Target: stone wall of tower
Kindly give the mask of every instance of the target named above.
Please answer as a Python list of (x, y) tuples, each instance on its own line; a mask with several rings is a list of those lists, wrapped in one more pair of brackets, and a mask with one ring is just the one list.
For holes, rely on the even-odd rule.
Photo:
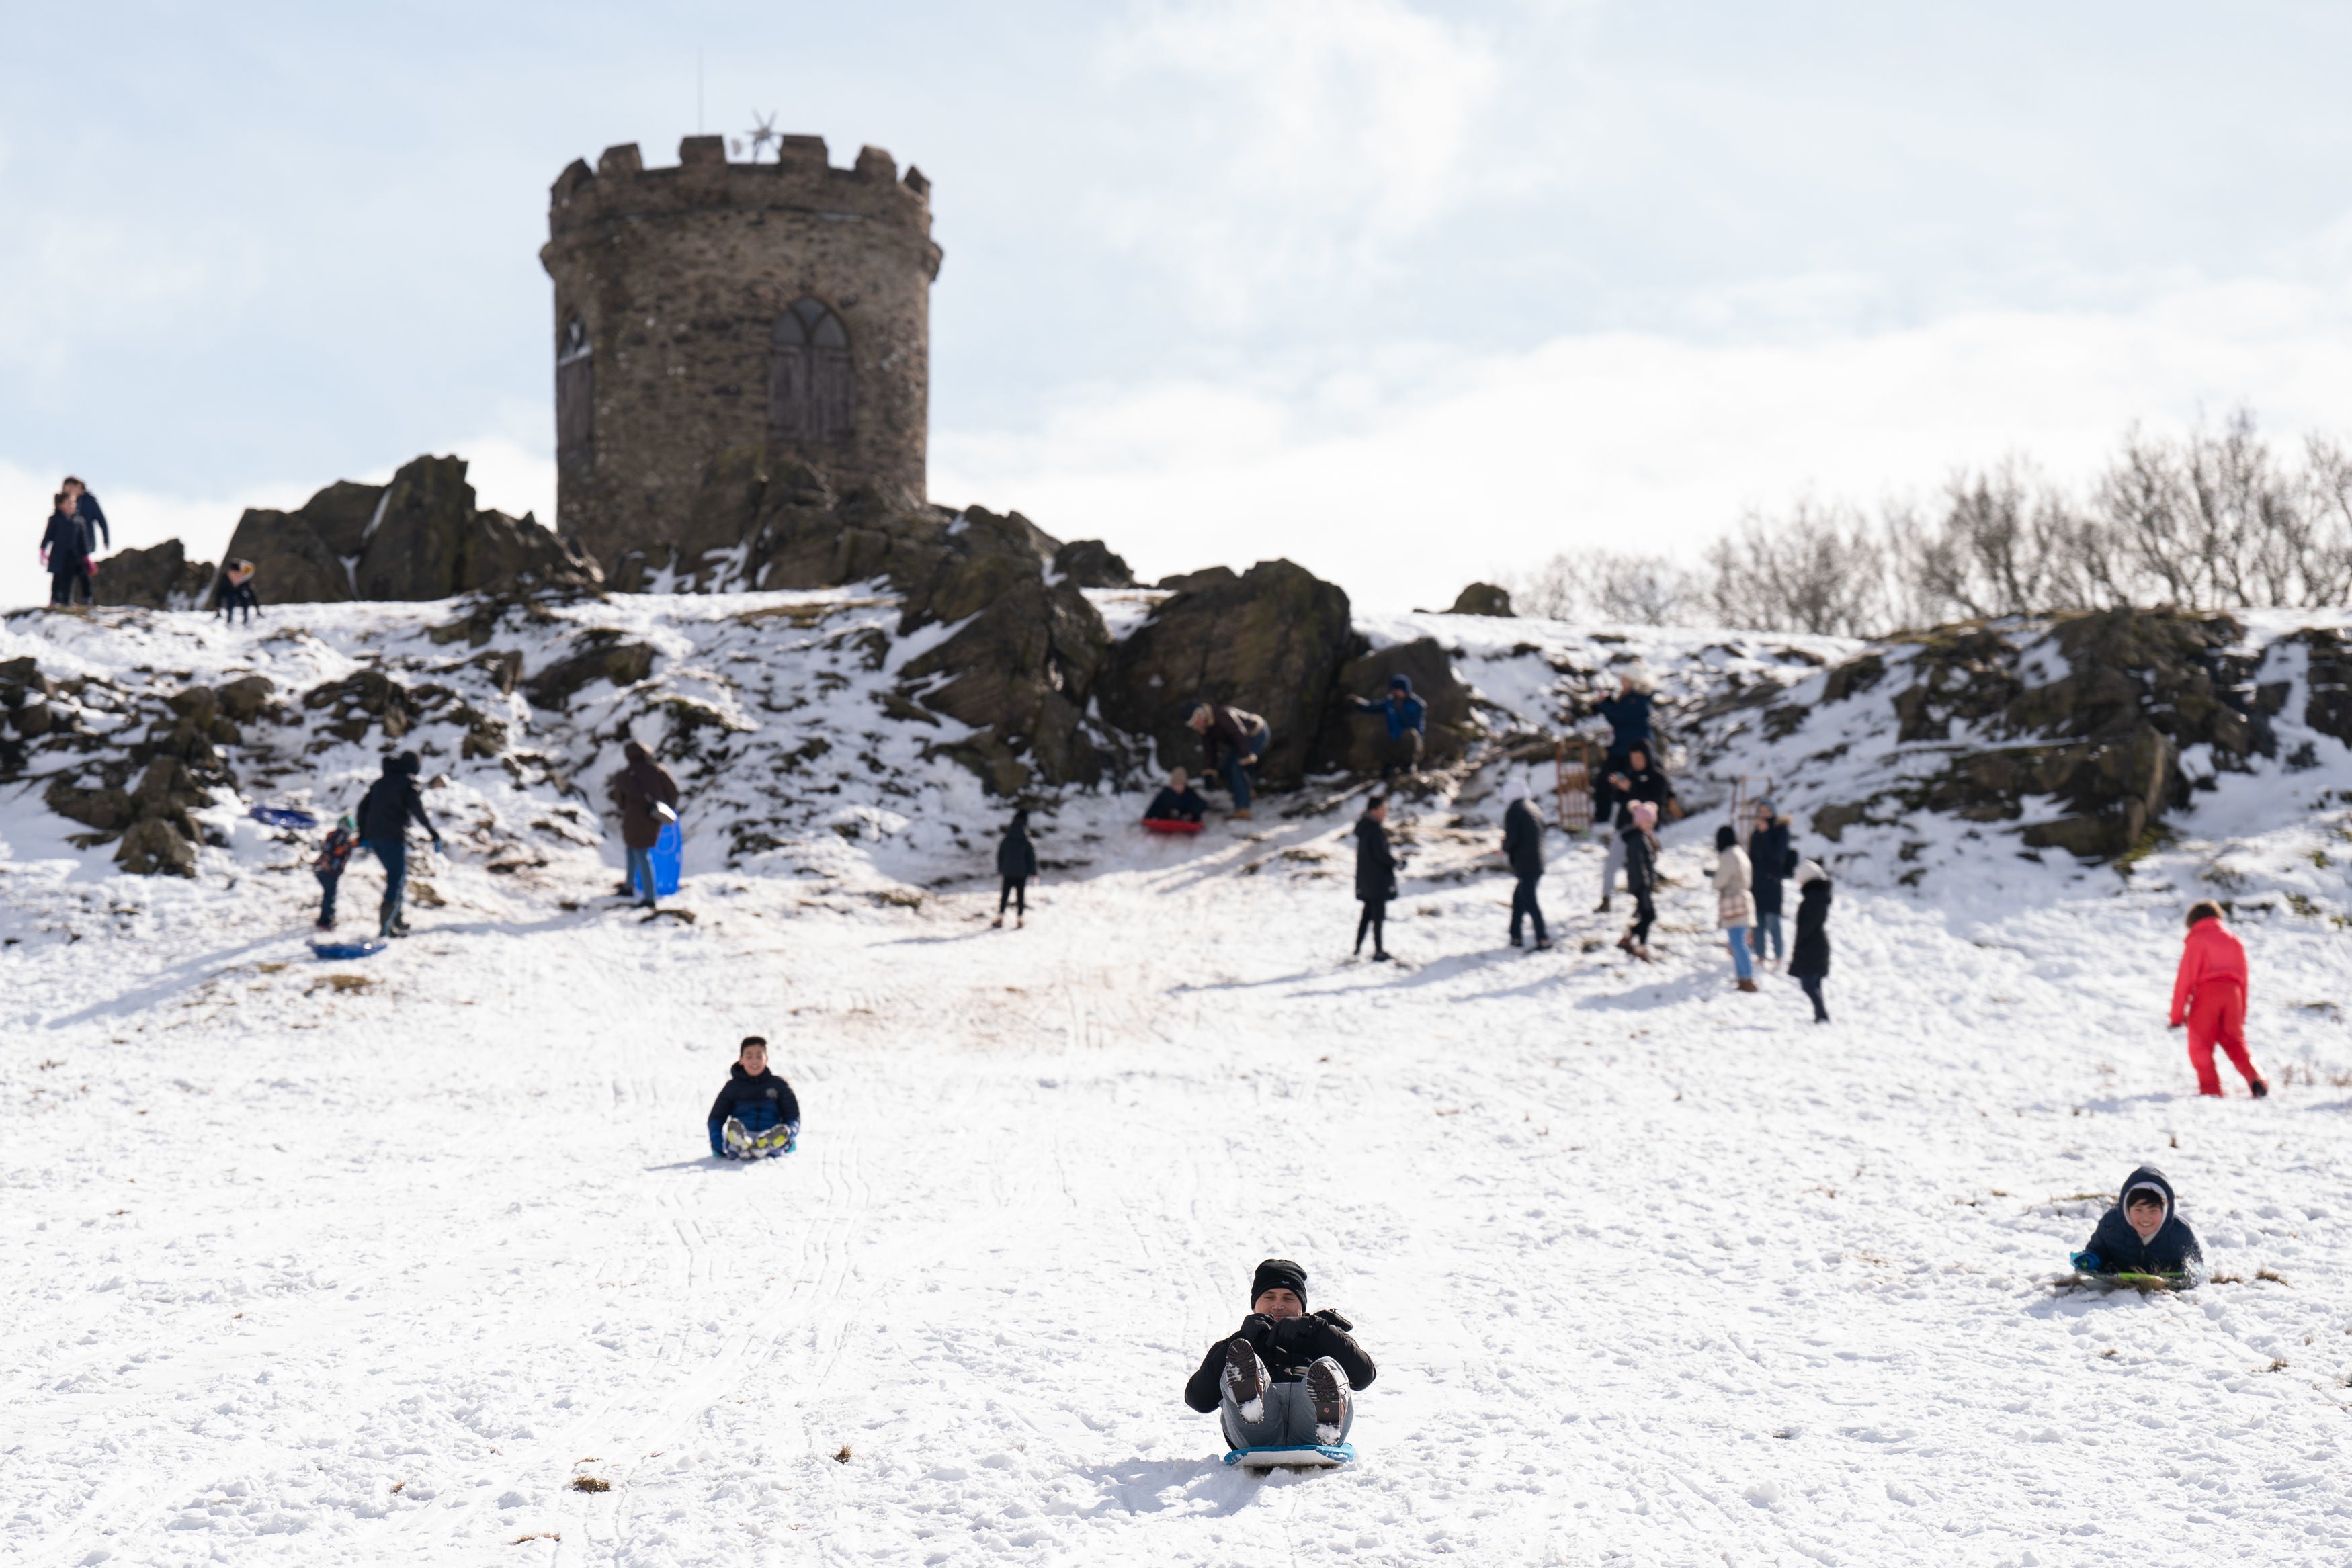
[[(576, 160), (553, 184), (544, 264), (553, 282), (558, 394), (558, 529), (595, 553), (615, 587), (636, 588), (665, 570), (692, 570), (676, 557), (706, 464), (719, 452), (765, 442), (780, 455), (807, 463), (838, 497), (865, 493), (879, 507), (900, 511), (924, 502), (928, 400), (928, 293), (942, 256), (929, 236), (929, 183), (911, 166), (901, 180), (888, 152), (867, 146), (851, 169), (830, 168), (821, 138), (785, 137), (776, 162), (730, 162), (721, 137), (686, 138), (677, 168), (646, 169), (634, 144), (607, 149), (593, 170)], [(770, 403), (779, 319), (812, 298), (831, 310), (847, 332), (850, 412), (845, 439), (814, 441), (776, 434)]]

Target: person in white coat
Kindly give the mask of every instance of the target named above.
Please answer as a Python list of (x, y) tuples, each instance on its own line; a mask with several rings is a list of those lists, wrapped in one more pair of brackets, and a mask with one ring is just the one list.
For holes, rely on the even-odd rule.
[(1718, 858), (1712, 880), (1718, 898), (1718, 924), (1725, 932), (1734, 958), (1738, 989), (1750, 993), (1759, 989), (1753, 977), (1748, 935), (1757, 921), (1750, 864), (1735, 829), (1727, 823), (1717, 831)]

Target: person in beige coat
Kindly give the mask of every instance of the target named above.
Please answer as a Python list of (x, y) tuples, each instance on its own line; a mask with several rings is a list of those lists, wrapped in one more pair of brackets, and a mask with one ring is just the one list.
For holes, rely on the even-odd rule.
[(1735, 964), (1738, 989), (1751, 993), (1759, 989), (1753, 977), (1748, 935), (1757, 921), (1750, 862), (1732, 825), (1719, 826), (1717, 837), (1718, 858), (1712, 880), (1718, 897), (1718, 923), (1726, 934)]

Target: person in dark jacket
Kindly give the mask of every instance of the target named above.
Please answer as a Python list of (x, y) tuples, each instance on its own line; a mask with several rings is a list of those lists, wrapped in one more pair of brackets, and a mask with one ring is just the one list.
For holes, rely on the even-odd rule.
[(91, 544), (110, 549), (110, 528), (98, 499), (78, 477), (69, 476), (61, 482), (61, 489), (70, 499), (76, 514), (84, 524)]
[(412, 820), (426, 831), (436, 851), (442, 848), (442, 838), (426, 815), (415, 782), (422, 765), (415, 751), (383, 758), (381, 776), (367, 790), (355, 814), (362, 841), (385, 869), (386, 885), (380, 911), (380, 936), (404, 937), (410, 932), (403, 918), (407, 855), (405, 830)]
[(52, 578), (51, 605), (71, 606), (78, 597), (83, 605), (92, 602), (90, 538), (88, 527), (76, 514), (69, 497), (62, 491), (53, 497), (53, 509), (39, 546), (40, 559)]
[(740, 1043), (739, 1059), (711, 1108), (707, 1123), (712, 1155), (746, 1160), (789, 1153), (794, 1149), (801, 1119), (801, 1110), (790, 1084), (769, 1070), (767, 1043), (763, 1037), (748, 1036)]
[(1625, 863), (1632, 804), (1644, 800), (1656, 808), (1656, 821), (1663, 821), (1675, 793), (1663, 770), (1654, 764), (1646, 743), (1633, 744), (1622, 766), (1613, 766), (1603, 780), (1614, 803), (1614, 830), (1604, 860), (1602, 895), (1595, 913), (1607, 913), (1611, 907), (1618, 869)]
[(1223, 756), (1223, 774), (1233, 799), (1233, 820), (1250, 821), (1253, 781), (1250, 771), (1258, 764), (1270, 744), (1270, 727), (1263, 717), (1231, 706), (1196, 701), (1187, 719), (1187, 726), (1202, 736), (1206, 770), (1218, 775)]
[(1832, 901), (1832, 885), (1824, 869), (1816, 862), (1804, 860), (1795, 872), (1800, 892), (1794, 937), (1788, 966), (1788, 974), (1796, 978), (1813, 1007), (1816, 1023), (1829, 1022), (1822, 988), (1830, 968), (1831, 947), (1825, 926)]
[(1627, 824), (1617, 836), (1622, 847), (1628, 889), (1635, 903), (1635, 918), (1617, 946), (1644, 962), (1654, 959), (1646, 942), (1657, 915), (1654, 898), (1658, 847), (1654, 832), (1658, 816), (1655, 802), (1636, 800), (1626, 804)]
[(340, 879), (359, 841), (354, 819), (347, 814), (340, 818), (329, 834), (314, 862), (314, 873), (322, 889), (322, 903), (315, 927), (320, 931), (332, 930), (336, 921), (335, 908)]
[(1017, 809), (1003, 833), (997, 851), (996, 862), (1001, 880), (1000, 906), (992, 925), (1002, 927), (1008, 901), (1014, 907), (1016, 929), (1025, 927), (1025, 889), (1027, 882), (1039, 873), (1038, 858), (1027, 832), (1028, 809)]
[(1186, 1405), (1198, 1413), (1219, 1412), (1226, 1442), (1233, 1448), (1325, 1446), (1344, 1442), (1353, 1422), (1352, 1391), (1369, 1387), (1378, 1374), (1372, 1360), (1352, 1338), (1350, 1321), (1332, 1309), (1307, 1313), (1306, 1271), (1288, 1260), (1268, 1259), (1258, 1264), (1252, 1281), (1251, 1309), (1234, 1335), (1213, 1344), (1184, 1388)]
[(1373, 962), (1388, 962), (1391, 956), (1384, 948), (1385, 904), (1398, 895), (1394, 858), (1384, 826), (1387, 810), (1386, 797), (1372, 796), (1353, 831), (1357, 841), (1355, 883), (1356, 895), (1363, 906), (1353, 951), (1360, 956), (1367, 932), (1373, 937)]
[(1595, 823), (1608, 822), (1617, 802), (1611, 775), (1623, 770), (1635, 746), (1653, 750), (1651, 714), (1655, 698), (1649, 682), (1635, 670), (1621, 673), (1616, 695), (1598, 699), (1588, 711), (1607, 721), (1612, 732), (1609, 747), (1594, 787)]
[(628, 890), (638, 894), (641, 908), (656, 908), (657, 887), (651, 856), (665, 825), (677, 821), (678, 789), (672, 776), (658, 765), (643, 745), (632, 739), (624, 746), (625, 767), (613, 776), (608, 785), (608, 797), (620, 811), (623, 843), (626, 858)]
[(243, 611), (245, 622), (248, 624), (260, 607), (254, 583), (257, 570), (250, 560), (233, 559), (224, 562), (215, 580), (212, 594), (213, 607), (226, 623), (235, 623), (239, 612)]
[(1790, 847), (1790, 819), (1777, 814), (1770, 800), (1759, 800), (1747, 850), (1751, 862), (1751, 891), (1756, 908), (1756, 921), (1750, 932), (1751, 953), (1759, 965), (1766, 960), (1768, 936), (1773, 961), (1783, 958), (1783, 881), (1796, 871), (1798, 857)]
[(1521, 947), (1523, 919), (1532, 920), (1535, 950), (1550, 948), (1544, 917), (1538, 902), (1538, 887), (1544, 870), (1543, 837), (1544, 822), (1534, 804), (1527, 779), (1515, 773), (1504, 788), (1503, 854), (1515, 877), (1508, 935), (1511, 946)]
[(1400, 672), (1391, 677), (1386, 696), (1380, 701), (1350, 695), (1349, 701), (1357, 710), (1382, 715), (1386, 729), (1386, 741), (1381, 749), (1381, 779), (1386, 781), (1399, 769), (1411, 773), (1418, 770), (1425, 746), (1426, 708), (1413, 693), (1410, 676)]
[(2076, 1270), (2088, 1274), (2140, 1273), (2175, 1275), (2202, 1270), (2201, 1250), (2192, 1231), (2178, 1216), (2173, 1188), (2159, 1169), (2144, 1165), (2126, 1176), (2116, 1204), (2105, 1211), (2085, 1249), (2071, 1255)]
[(1158, 791), (1144, 815), (1145, 821), (1201, 822), (1206, 810), (1206, 802), (1192, 787), (1187, 770), (1181, 767), (1171, 769), (1168, 783)]

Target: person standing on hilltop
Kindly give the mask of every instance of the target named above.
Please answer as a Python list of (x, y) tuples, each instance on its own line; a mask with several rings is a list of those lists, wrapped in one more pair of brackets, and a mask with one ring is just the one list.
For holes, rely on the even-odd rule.
[(625, 765), (608, 783), (608, 796), (620, 812), (623, 840), (626, 859), (628, 891), (639, 894), (642, 908), (656, 907), (656, 882), (651, 857), (665, 825), (677, 821), (678, 788), (671, 775), (656, 764), (646, 747), (633, 739), (624, 745)]
[(1525, 778), (1515, 771), (1504, 789), (1503, 853), (1515, 879), (1508, 932), (1509, 943), (1515, 948), (1522, 946), (1522, 921), (1532, 921), (1534, 948), (1539, 952), (1550, 948), (1544, 917), (1538, 901), (1538, 889), (1544, 869), (1543, 840), (1544, 821), (1532, 799), (1529, 786)]
[(1211, 775), (1220, 772), (1220, 752), (1223, 753), (1223, 774), (1233, 799), (1232, 820), (1250, 821), (1253, 784), (1250, 770), (1257, 765), (1270, 745), (1270, 727), (1263, 717), (1231, 706), (1201, 701), (1194, 704), (1187, 718), (1187, 726), (1202, 737), (1205, 766)]
[(1373, 936), (1373, 962), (1388, 962), (1391, 958), (1384, 946), (1385, 904), (1397, 896), (1396, 862), (1386, 831), (1387, 799), (1374, 794), (1355, 827), (1356, 849), (1355, 892), (1362, 908), (1353, 952), (1360, 956), (1367, 933)]
[(2217, 1042), (2245, 1080), (2253, 1098), (2266, 1098), (2270, 1087), (2251, 1061), (2243, 1032), (2250, 971), (2243, 945), (2223, 924), (2221, 908), (2212, 901), (2199, 901), (2187, 911), (2188, 930), (2176, 977), (2169, 1016), (2169, 1028), (2187, 1027), (2189, 1050), (2201, 1096), (2222, 1097), (2223, 1090), (2212, 1060)]
[(77, 593), (82, 605), (92, 602), (89, 529), (74, 510), (71, 497), (62, 490), (53, 497), (53, 508), (39, 547), (40, 559), (52, 578), (51, 605), (71, 607)]
[(68, 476), (61, 482), (61, 489), (69, 499), (76, 514), (89, 531), (89, 538), (94, 547), (100, 545), (110, 550), (110, 528), (98, 499), (78, 477)]

